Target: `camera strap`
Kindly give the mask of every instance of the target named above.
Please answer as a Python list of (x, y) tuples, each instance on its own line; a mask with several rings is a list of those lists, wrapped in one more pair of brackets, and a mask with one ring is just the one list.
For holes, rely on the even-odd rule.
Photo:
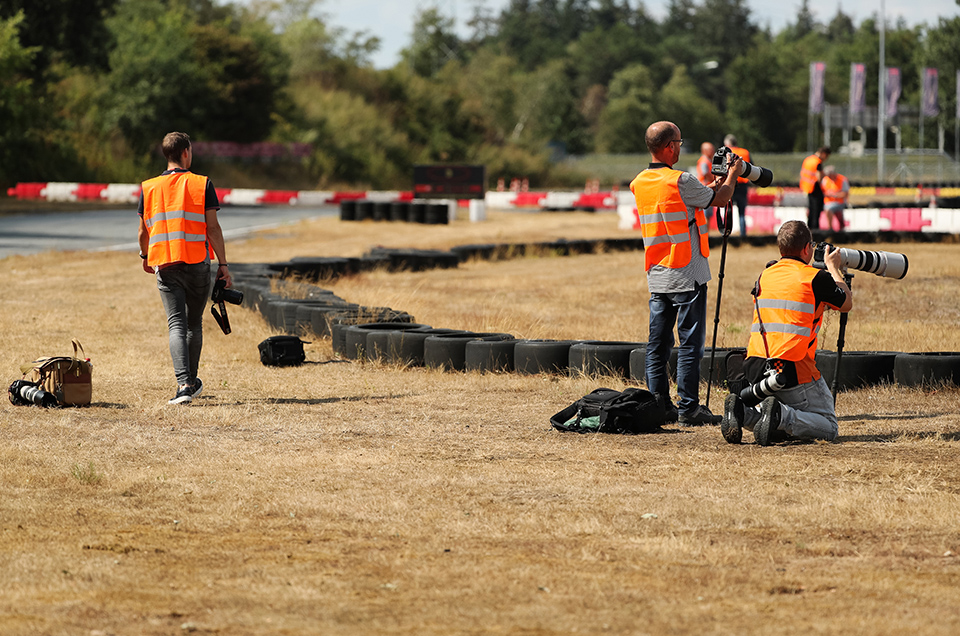
[(759, 309), (758, 298), (761, 292), (760, 279), (758, 278), (751, 293), (753, 300), (760, 333), (764, 345), (765, 353), (768, 360), (770, 358), (770, 354), (767, 340), (765, 327), (763, 323)]
[(220, 300), (211, 306), (211, 312), (218, 324), (224, 334), (227, 335), (231, 333), (231, 329), (224, 300)]

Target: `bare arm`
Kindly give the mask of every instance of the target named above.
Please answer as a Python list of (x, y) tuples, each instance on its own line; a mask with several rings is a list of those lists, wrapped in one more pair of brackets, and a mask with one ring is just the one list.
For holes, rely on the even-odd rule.
[(846, 299), (844, 303), (838, 310), (845, 313), (852, 309), (853, 303), (852, 292), (846, 282), (840, 269), (841, 259), (841, 254), (839, 249), (828, 246), (824, 254), (824, 263), (828, 271), (836, 283), (838, 288), (844, 291), (846, 295)]
[[(141, 254), (148, 254), (150, 236), (143, 217), (140, 217), (138, 236), (139, 249)], [(148, 263), (147, 259), (141, 259), (143, 270), (148, 273), (154, 273), (154, 269)]]
[(742, 159), (738, 158), (731, 164), (726, 177), (721, 181), (714, 182), (715, 187), (719, 182), (719, 187), (717, 190), (711, 205), (719, 207), (725, 207), (729, 202), (731, 198), (736, 184), (736, 180), (742, 169), (743, 164)]
[(205, 211), (205, 218), (207, 229), (207, 237), (219, 263), (216, 278), (224, 280), (227, 288), (232, 287), (232, 279), (227, 266), (228, 262), (225, 255), (225, 244), (221, 227), (218, 220), (217, 213), (217, 209), (213, 208)]

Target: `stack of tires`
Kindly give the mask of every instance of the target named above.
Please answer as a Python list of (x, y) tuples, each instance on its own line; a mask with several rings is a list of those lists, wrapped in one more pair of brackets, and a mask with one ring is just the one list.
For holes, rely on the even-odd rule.
[(422, 200), (404, 201), (378, 201), (362, 199), (363, 200), (341, 200), (340, 205), (340, 221), (361, 221), (368, 220), (418, 223), (423, 224), (449, 224), (452, 216), (451, 210), (457, 203), (448, 201), (426, 201)]

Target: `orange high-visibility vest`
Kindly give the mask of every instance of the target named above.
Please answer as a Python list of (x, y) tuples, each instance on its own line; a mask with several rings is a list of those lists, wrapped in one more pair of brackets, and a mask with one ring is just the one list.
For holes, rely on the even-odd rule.
[(208, 248), (204, 205), (207, 177), (187, 172), (174, 172), (151, 179), (142, 183), (144, 206), (143, 218), (150, 235), (147, 263), (153, 267), (179, 262), (193, 264), (203, 262), (212, 249)]
[[(821, 326), (825, 304), (816, 302), (812, 284), (813, 280), (820, 270), (791, 258), (783, 258), (762, 273), (759, 281), (760, 293), (756, 300), (753, 322), (747, 352), (748, 357), (772, 358), (793, 361), (796, 365), (798, 380), (801, 384), (819, 379), (820, 374), (815, 364), (815, 357), (818, 333)], [(766, 347), (761, 330), (761, 322), (765, 333)]]
[(843, 193), (844, 186), (848, 180), (843, 175), (837, 174), (835, 178), (825, 176), (822, 180), (821, 185), (824, 195), (825, 203), (840, 203), (844, 202)]
[[(744, 148), (734, 146), (730, 146), (729, 149), (735, 154), (741, 157), (745, 162), (750, 163), (750, 155), (749, 151)], [(749, 180), (743, 177), (738, 177), (737, 180), (738, 183), (747, 183)]]
[(817, 182), (817, 167), (821, 164), (822, 160), (818, 155), (814, 154), (804, 159), (801, 169), (799, 186), (802, 191), (808, 194), (812, 193)]
[(713, 181), (714, 177), (711, 172), (712, 164), (712, 160), (713, 159), (701, 154), (697, 164), (697, 176), (699, 181), (704, 185), (709, 186)]
[[(630, 188), (635, 195), (645, 252), (645, 270), (649, 271), (654, 264), (674, 269), (681, 268), (689, 264), (692, 256), (690, 237), (691, 224), (687, 218), (687, 207), (679, 193), (678, 182), (683, 172), (669, 168), (656, 168), (642, 171), (631, 183)], [(700, 252), (705, 257), (709, 257), (708, 226), (702, 209), (696, 208), (695, 221), (700, 237)]]

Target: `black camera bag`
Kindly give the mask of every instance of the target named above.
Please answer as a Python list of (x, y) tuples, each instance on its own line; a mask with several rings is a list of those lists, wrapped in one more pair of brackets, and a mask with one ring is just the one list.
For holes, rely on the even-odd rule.
[(277, 335), (267, 338), (258, 345), (261, 362), (268, 366), (297, 366), (302, 364), (305, 359), (303, 344), (309, 343), (296, 336), (284, 335)]
[(553, 427), (560, 431), (613, 433), (618, 434), (638, 434), (658, 431), (665, 422), (665, 409), (653, 393), (644, 389), (630, 387), (621, 392), (605, 388), (599, 388), (586, 395), (553, 416), (550, 421)]

